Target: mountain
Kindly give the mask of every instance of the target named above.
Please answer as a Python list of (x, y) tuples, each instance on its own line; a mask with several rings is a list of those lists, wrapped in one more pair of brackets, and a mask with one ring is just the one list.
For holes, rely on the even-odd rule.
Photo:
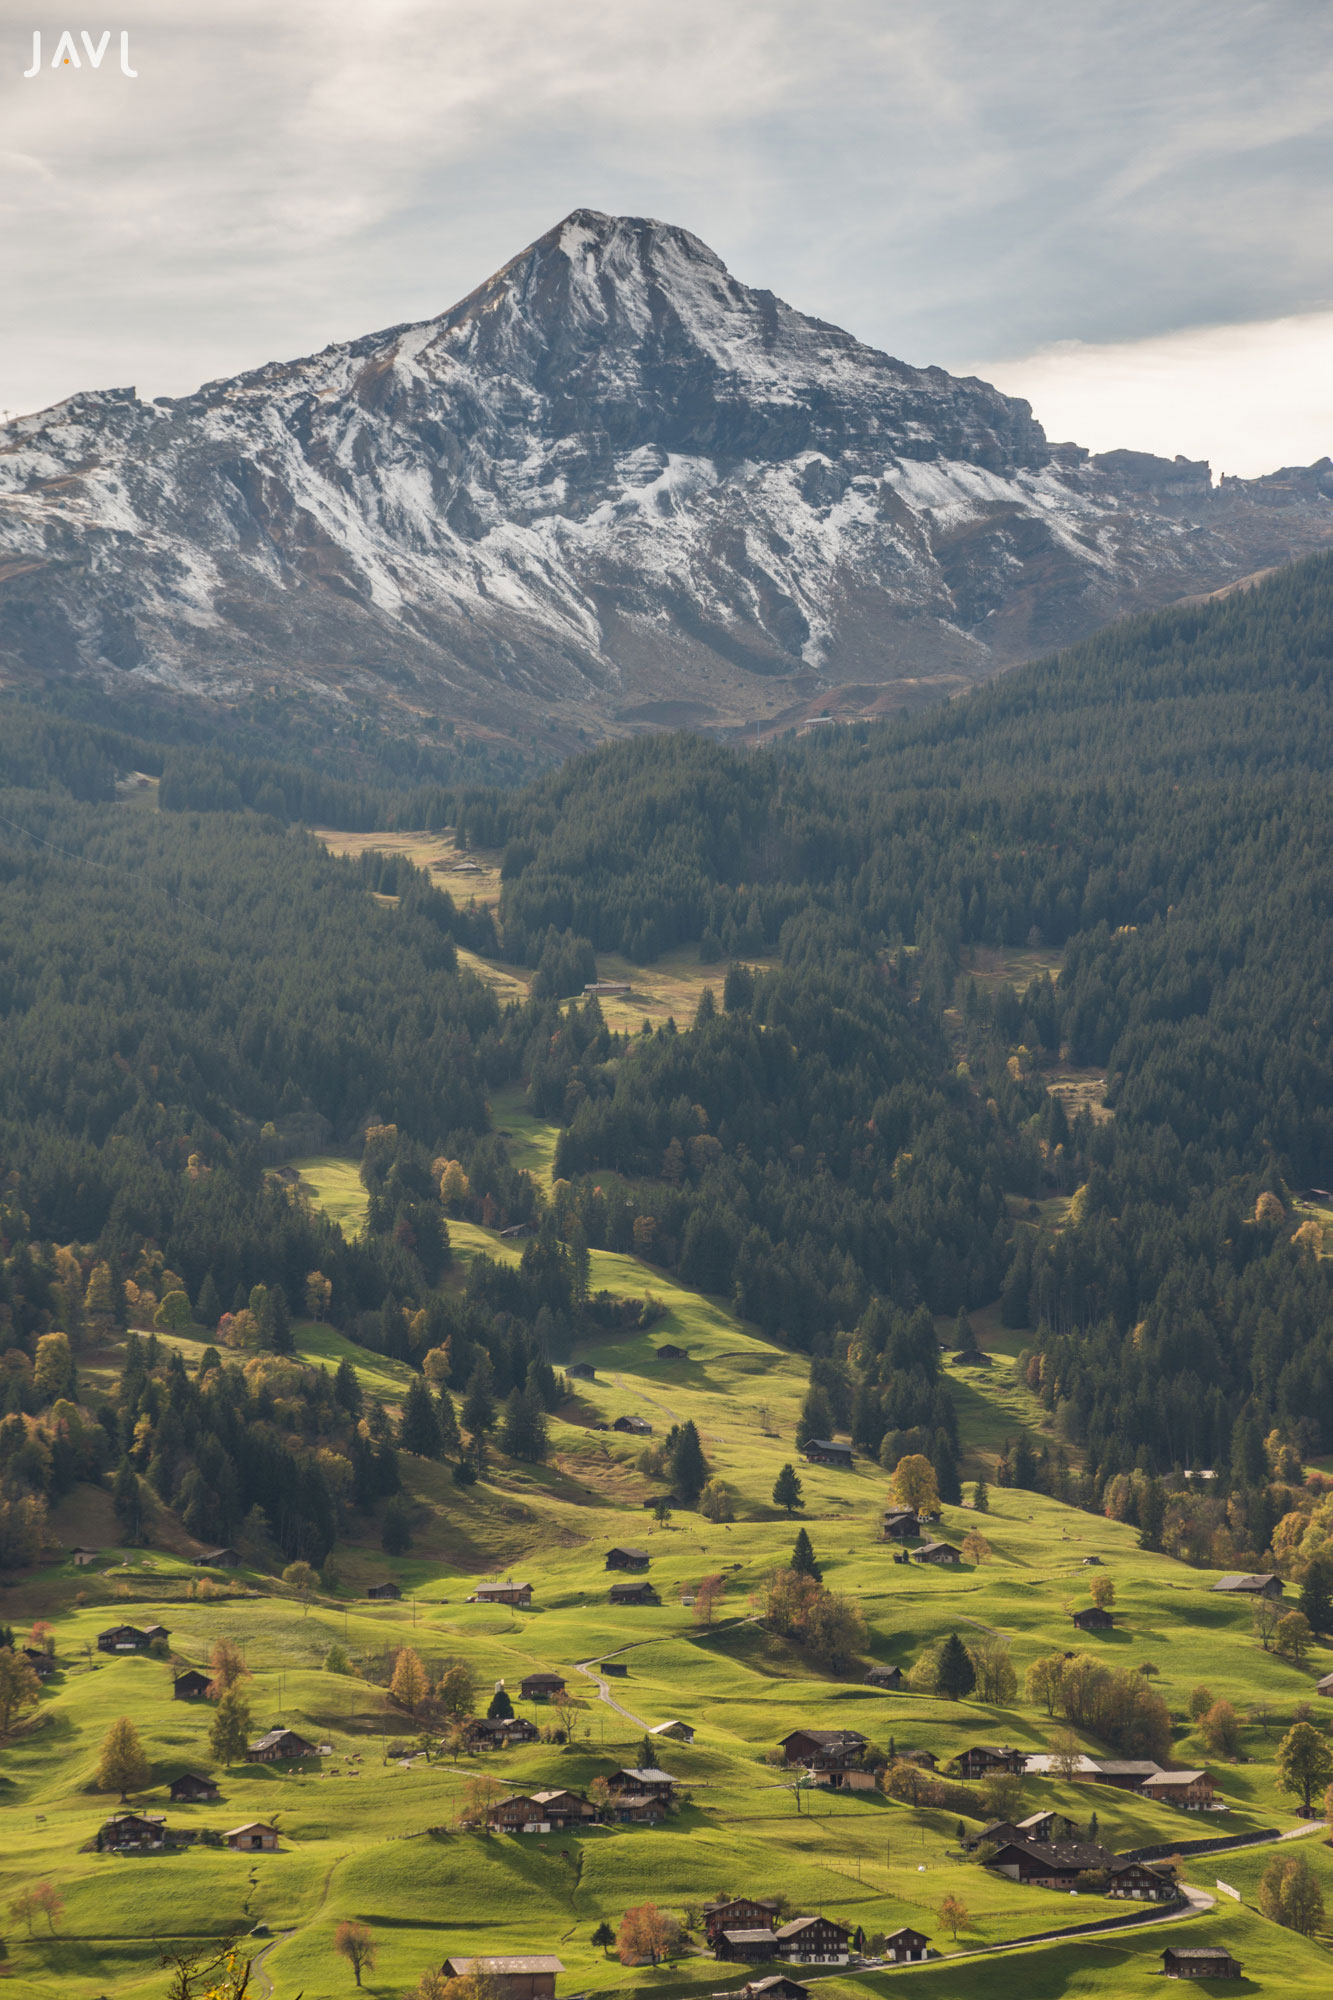
[(1122, 613), (1210, 591), (1333, 541), (1333, 463), (1213, 486), (1207, 463), (1049, 444), (1028, 405), (976, 380), (908, 366), (732, 277), (711, 249), (681, 228), (578, 210), (447, 313), (146, 404), (130, 388), (83, 394), (0, 429), (0, 675), (19, 688), (70, 680), (234, 703), (262, 694), (403, 730), (442, 716), (471, 732), (526, 736), (543, 723), (557, 741), (656, 724), (733, 727), (915, 704), (1085, 634)]

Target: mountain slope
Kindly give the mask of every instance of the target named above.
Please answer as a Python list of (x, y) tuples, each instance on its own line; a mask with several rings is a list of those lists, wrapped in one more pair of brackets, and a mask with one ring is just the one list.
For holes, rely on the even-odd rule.
[(1212, 488), (1206, 465), (1049, 445), (1027, 406), (977, 381), (909, 367), (733, 278), (709, 248), (681, 228), (578, 210), (448, 313), (147, 405), (126, 389), (79, 396), (0, 431), (0, 671), (19, 684), (73, 676), (233, 699), (257, 688), (377, 713), (407, 727), (422, 712), (516, 734), (552, 717), (559, 734), (651, 723), (737, 724), (831, 706), (840, 712), (918, 701), (1087, 632), (1123, 611), (1209, 589), (1333, 540), (1333, 465)]

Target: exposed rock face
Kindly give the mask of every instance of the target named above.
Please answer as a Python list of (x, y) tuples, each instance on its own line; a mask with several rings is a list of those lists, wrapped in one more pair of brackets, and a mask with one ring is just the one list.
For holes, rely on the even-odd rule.
[(600, 731), (654, 722), (733, 725), (826, 708), (845, 713), (921, 700), (1082, 634), (1119, 613), (1211, 589), (1333, 541), (1333, 464), (1212, 486), (1207, 465), (1049, 445), (1028, 406), (976, 380), (906, 366), (734, 279), (708, 248), (682, 229), (579, 210), (446, 314), (148, 405), (127, 389), (85, 395), (0, 430), (0, 669), (12, 683), (76, 675), (226, 696), (269, 685), (343, 699), (408, 726), (422, 712), (522, 734), (547, 717)]

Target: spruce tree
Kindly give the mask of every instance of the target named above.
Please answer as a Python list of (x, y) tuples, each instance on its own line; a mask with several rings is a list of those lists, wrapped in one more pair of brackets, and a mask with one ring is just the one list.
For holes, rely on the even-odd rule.
[(195, 1312), (196, 1322), (211, 1332), (215, 1330), (222, 1315), (221, 1301), (211, 1269), (205, 1276), (200, 1287)]
[(937, 1687), (939, 1693), (951, 1699), (959, 1699), (973, 1692), (976, 1681), (975, 1669), (965, 1647), (955, 1633), (951, 1633), (940, 1648), (937, 1667)]
[(961, 1503), (962, 1493), (956, 1454), (948, 1432), (940, 1428), (936, 1433), (930, 1460), (935, 1470), (937, 1488), (940, 1500), (944, 1504), (957, 1506)]
[(494, 1373), (489, 1358), (484, 1352), (479, 1357), (468, 1382), (461, 1413), (463, 1425), (474, 1440), (487, 1434), (495, 1425)]
[(679, 1428), (670, 1455), (669, 1472), (673, 1490), (680, 1500), (688, 1505), (693, 1505), (698, 1499), (708, 1478), (708, 1466), (694, 1421), (688, 1420)]
[(984, 1479), (978, 1479), (974, 1485), (973, 1504), (974, 1510), (981, 1513), (987, 1513), (989, 1509), (989, 1497), (987, 1485)]
[(434, 1459), (439, 1458), (441, 1447), (440, 1431), (434, 1400), (423, 1376), (414, 1375), (407, 1390), (398, 1431), (398, 1440), (400, 1447), (418, 1457)]
[(772, 1493), (773, 1504), (783, 1507), (788, 1516), (803, 1505), (802, 1486), (801, 1481), (792, 1464), (787, 1463), (782, 1466), (775, 1482)]
[(354, 1419), (359, 1418), (363, 1408), (363, 1393), (355, 1368), (347, 1355), (340, 1359), (334, 1379), (334, 1399), (341, 1409)]
[(441, 1454), (446, 1457), (457, 1457), (461, 1450), (461, 1437), (453, 1399), (448, 1389), (441, 1386), (437, 1402), (437, 1418), (440, 1436)]
[(512, 1718), (514, 1712), (511, 1700), (502, 1682), (498, 1683), (487, 1709), (487, 1718), (493, 1720), (507, 1720)]
[(411, 1546), (411, 1533), (409, 1517), (405, 1506), (401, 1499), (394, 1497), (389, 1502), (385, 1510), (381, 1532), (381, 1545), (386, 1554), (393, 1556), (405, 1555)]
[(817, 1581), (821, 1580), (822, 1572), (815, 1558), (811, 1542), (806, 1528), (802, 1526), (795, 1541), (789, 1566), (796, 1574), (810, 1577)]

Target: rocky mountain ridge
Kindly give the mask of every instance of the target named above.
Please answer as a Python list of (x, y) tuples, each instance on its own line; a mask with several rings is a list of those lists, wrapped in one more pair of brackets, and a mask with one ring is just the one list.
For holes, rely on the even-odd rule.
[(697, 237), (656, 222), (576, 211), (447, 313), (147, 404), (127, 389), (85, 394), (0, 429), (0, 673), (11, 686), (74, 679), (233, 703), (259, 690), (412, 729), (426, 716), (519, 738), (544, 728), (560, 740), (663, 723), (738, 729), (915, 704), (1081, 635), (1121, 613), (1212, 590), (1333, 541), (1333, 464), (1214, 486), (1206, 464), (1049, 444), (1027, 405), (975, 380), (908, 366), (736, 279)]

